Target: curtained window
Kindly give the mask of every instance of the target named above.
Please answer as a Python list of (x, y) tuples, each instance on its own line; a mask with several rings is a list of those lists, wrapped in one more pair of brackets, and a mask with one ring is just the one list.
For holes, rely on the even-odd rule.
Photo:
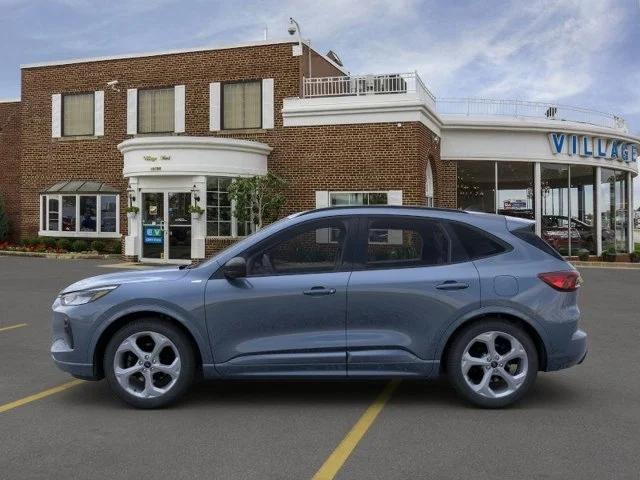
[(253, 81), (251, 82), (229, 83), (223, 85), (223, 129), (250, 129), (261, 128), (262, 124), (261, 99), (262, 94), (261, 87), (261, 81)]
[(69, 94), (63, 96), (63, 125), (62, 136), (88, 136), (94, 134), (94, 93), (83, 93), (81, 94)]
[(175, 105), (174, 100), (174, 87), (170, 88), (154, 89), (138, 90), (138, 133), (159, 133), (174, 132)]

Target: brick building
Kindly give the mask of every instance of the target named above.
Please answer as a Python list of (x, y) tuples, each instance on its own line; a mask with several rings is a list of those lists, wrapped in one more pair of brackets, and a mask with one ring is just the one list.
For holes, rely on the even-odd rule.
[[(611, 245), (621, 252), (632, 248), (632, 177), (637, 174), (637, 137), (630, 135), (620, 117), (560, 105), (463, 99), (436, 99), (416, 73), (354, 76), (332, 59), (293, 41), (267, 41), (234, 46), (32, 64), (22, 66), (20, 102), (0, 102), (0, 185), (13, 226), (13, 235), (123, 239), (125, 256), (151, 261), (185, 261), (206, 256), (247, 233), (252, 228), (237, 221), (225, 190), (234, 177), (275, 173), (287, 180), (285, 213), (330, 205), (382, 203), (464, 208), (529, 217), (537, 221), (538, 232), (567, 254), (581, 247), (598, 254)], [(204, 216), (191, 216), (186, 207), (194, 203), (206, 210)], [(137, 207), (140, 212), (127, 215), (126, 207)]]

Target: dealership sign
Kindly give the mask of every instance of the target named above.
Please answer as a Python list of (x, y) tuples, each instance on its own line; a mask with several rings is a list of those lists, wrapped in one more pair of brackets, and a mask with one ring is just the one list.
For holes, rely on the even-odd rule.
[(638, 144), (626, 142), (619, 139), (586, 135), (568, 134), (555, 132), (548, 135), (552, 152), (554, 155), (561, 154), (574, 155), (584, 157), (600, 158), (610, 160), (616, 160), (629, 163), (637, 161), (638, 155)]

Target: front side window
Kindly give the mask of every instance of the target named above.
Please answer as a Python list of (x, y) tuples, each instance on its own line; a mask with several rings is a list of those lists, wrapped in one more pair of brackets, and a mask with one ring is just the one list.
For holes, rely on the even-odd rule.
[(262, 114), (261, 110), (262, 100), (262, 81), (252, 81), (250, 82), (228, 83), (223, 85), (223, 90), (222, 94), (223, 98), (222, 106), (223, 110), (223, 129), (254, 129), (262, 127)]
[(63, 115), (62, 136), (89, 136), (94, 134), (94, 93), (83, 93), (81, 94), (67, 94), (63, 95)]
[(450, 262), (451, 248), (449, 237), (439, 223), (426, 219), (387, 217), (369, 219), (366, 240), (366, 248), (365, 267), (371, 269), (402, 268), (424, 266), (443, 265)]
[(138, 133), (165, 133), (174, 131), (175, 110), (174, 91), (174, 87), (170, 88), (148, 89), (138, 91)]
[[(249, 274), (254, 276), (319, 273), (335, 271), (340, 267), (348, 230), (344, 221), (329, 219), (292, 229), (274, 243), (258, 250), (249, 255), (248, 266)], [(328, 230), (335, 232), (336, 241), (329, 243), (322, 240)]]
[(43, 232), (65, 236), (99, 236), (104, 233), (108, 236), (118, 236), (118, 195), (110, 194), (101, 195), (77, 194), (45, 194), (41, 196), (42, 212), (41, 226)]

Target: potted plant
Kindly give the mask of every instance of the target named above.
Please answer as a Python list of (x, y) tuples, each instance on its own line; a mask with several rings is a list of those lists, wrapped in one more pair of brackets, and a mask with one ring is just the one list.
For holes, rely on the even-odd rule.
[(615, 247), (611, 245), (604, 251), (602, 256), (604, 261), (615, 262), (616, 260), (617, 255)]
[(188, 208), (189, 213), (191, 213), (192, 218), (195, 219), (199, 219), (202, 214), (204, 213), (204, 209), (198, 205), (190, 205)]
[(585, 249), (579, 249), (577, 252), (578, 259), (581, 261), (588, 261), (589, 259), (590, 254), (589, 250)]
[(124, 210), (126, 210), (128, 218), (132, 219), (135, 218), (135, 217), (139, 211), (139, 207), (135, 206), (129, 206)]

